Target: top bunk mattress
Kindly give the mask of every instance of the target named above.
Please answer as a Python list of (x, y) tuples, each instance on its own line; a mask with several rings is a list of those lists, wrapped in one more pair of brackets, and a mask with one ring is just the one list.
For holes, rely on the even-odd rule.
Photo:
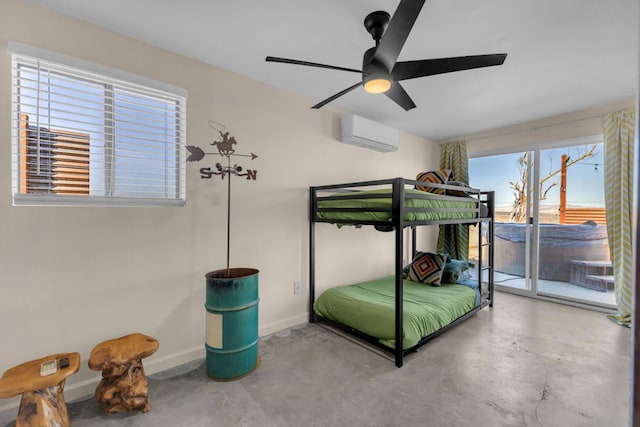
[[(392, 191), (388, 189), (382, 189), (335, 194), (328, 198), (319, 198), (316, 211), (317, 217), (322, 220), (338, 223), (342, 221), (359, 222), (392, 222)], [(416, 189), (404, 189), (404, 221), (410, 222), (419, 221), (438, 221), (471, 219), (487, 216), (486, 206), (475, 199), (470, 197), (456, 197), (435, 195)]]
[[(314, 305), (314, 310), (316, 314), (356, 329), (368, 335), (379, 339), (380, 343), (391, 348), (395, 348), (395, 276), (389, 276), (376, 280), (328, 289), (320, 295)], [(439, 287), (403, 280), (403, 349), (408, 349), (416, 345), (423, 338), (439, 330), (474, 309), (477, 305), (476, 290), (462, 284), (443, 284)]]

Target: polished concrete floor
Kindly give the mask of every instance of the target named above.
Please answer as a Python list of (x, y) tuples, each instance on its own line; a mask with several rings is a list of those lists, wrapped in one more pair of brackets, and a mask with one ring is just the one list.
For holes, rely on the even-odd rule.
[[(69, 403), (72, 426), (449, 426), (627, 426), (630, 373), (630, 330), (613, 323), (602, 313), (496, 292), (495, 308), (487, 308), (431, 342), (406, 359), (404, 367), (399, 369), (389, 360), (358, 344), (341, 337), (315, 324), (292, 329), (260, 339), (261, 367), (243, 379), (232, 382), (215, 382), (207, 379), (202, 360), (150, 377), (151, 410), (148, 414), (103, 416), (93, 399)], [(16, 411), (0, 412), (0, 426), (10, 425)]]

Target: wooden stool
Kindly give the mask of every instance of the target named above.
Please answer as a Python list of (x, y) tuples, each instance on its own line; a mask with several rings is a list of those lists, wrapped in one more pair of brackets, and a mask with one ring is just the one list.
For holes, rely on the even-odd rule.
[[(22, 394), (19, 411), (15, 423), (15, 427), (40, 426), (62, 426), (66, 427), (70, 425), (67, 409), (63, 393), (64, 384), (67, 377), (79, 370), (80, 364), (80, 353), (61, 353), (30, 361), (7, 370), (0, 379), (0, 398), (9, 398)], [(44, 362), (50, 369), (49, 373), (55, 369), (54, 373), (41, 375), (41, 368)]]
[(95, 397), (105, 414), (127, 411), (130, 414), (138, 410), (147, 413), (150, 409), (148, 398), (148, 386), (141, 359), (149, 356), (156, 352), (159, 345), (158, 341), (151, 337), (138, 333), (134, 333), (123, 337), (102, 342), (92, 349), (88, 362), (89, 368), (93, 370), (102, 370), (102, 379), (95, 392)]

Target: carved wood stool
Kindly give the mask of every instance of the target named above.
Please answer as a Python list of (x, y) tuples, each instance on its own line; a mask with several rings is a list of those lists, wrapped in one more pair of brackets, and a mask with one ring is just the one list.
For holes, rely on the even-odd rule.
[(19, 411), (15, 423), (15, 427), (40, 426), (57, 426), (68, 427), (70, 424), (66, 405), (63, 393), (64, 384), (67, 377), (79, 370), (80, 364), (80, 353), (61, 353), (30, 361), (7, 370), (0, 379), (0, 398), (9, 398), (22, 394)]
[(141, 359), (149, 356), (157, 351), (159, 344), (156, 339), (139, 333), (134, 333), (123, 337), (106, 341), (95, 346), (91, 352), (88, 362), (89, 368), (93, 370), (101, 370), (103, 378), (95, 391), (95, 397), (105, 414), (124, 412), (132, 413), (139, 410), (146, 413), (151, 409), (148, 399), (148, 386)]

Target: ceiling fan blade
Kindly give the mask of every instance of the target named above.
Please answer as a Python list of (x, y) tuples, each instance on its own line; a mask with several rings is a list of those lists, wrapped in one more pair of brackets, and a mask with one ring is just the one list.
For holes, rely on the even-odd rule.
[(388, 97), (395, 102), (400, 106), (406, 111), (407, 111), (416, 107), (415, 103), (412, 100), (400, 84), (401, 83), (394, 82), (392, 86), (385, 94)]
[(374, 55), (374, 59), (386, 66), (387, 70), (392, 70), (411, 30), (426, 0), (401, 0), (384, 33)]
[(275, 62), (291, 64), (299, 65), (316, 67), (336, 70), (353, 72), (362, 73), (362, 70), (358, 70), (349, 68), (335, 66), (324, 64), (310, 62), (291, 59), (268, 56), (264, 59), (268, 62)]
[(348, 88), (343, 90), (313, 106), (310, 108), (314, 109), (318, 109), (330, 102), (347, 93), (353, 90), (359, 86), (362, 85), (362, 81), (361, 81)]
[(392, 71), (393, 81), (399, 81), (421, 77), (458, 71), (500, 65), (504, 63), (507, 53), (503, 54), (493, 54), (446, 58), (410, 61), (396, 63)]

